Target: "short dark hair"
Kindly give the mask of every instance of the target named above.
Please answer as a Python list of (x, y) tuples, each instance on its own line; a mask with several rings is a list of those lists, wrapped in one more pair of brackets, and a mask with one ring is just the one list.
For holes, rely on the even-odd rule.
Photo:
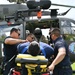
[(19, 27), (17, 30), (17, 28), (13, 28), (10, 30), (10, 34), (15, 31), (16, 32), (20, 31)]
[(40, 50), (39, 43), (35, 41), (31, 42), (31, 44), (29, 46), (29, 50), (28, 48), (29, 53), (33, 56), (37, 56), (39, 54)]
[(57, 37), (61, 35), (60, 29), (58, 28), (54, 28), (51, 32), (51, 34), (53, 34), (57, 36)]

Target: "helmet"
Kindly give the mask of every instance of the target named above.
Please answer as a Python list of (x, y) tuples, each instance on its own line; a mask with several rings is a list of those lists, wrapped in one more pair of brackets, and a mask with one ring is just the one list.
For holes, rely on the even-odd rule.
[(34, 34), (36, 38), (40, 39), (42, 35), (42, 32), (40, 28), (35, 28), (34, 33)]

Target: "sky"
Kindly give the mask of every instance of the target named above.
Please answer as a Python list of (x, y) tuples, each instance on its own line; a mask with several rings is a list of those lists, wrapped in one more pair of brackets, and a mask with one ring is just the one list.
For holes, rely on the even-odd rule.
[[(54, 3), (61, 4), (74, 6), (75, 5), (75, 1), (73, 0), (51, 0), (51, 3)], [(63, 17), (67, 17), (75, 20), (75, 8), (72, 8), (68, 13), (68, 14)], [(58, 12), (61, 13), (66, 11), (70, 8), (68, 7), (63, 7), (55, 6), (51, 6), (51, 8), (55, 8), (59, 9)], [(6, 0), (0, 0), (0, 4), (8, 4), (10, 3)]]

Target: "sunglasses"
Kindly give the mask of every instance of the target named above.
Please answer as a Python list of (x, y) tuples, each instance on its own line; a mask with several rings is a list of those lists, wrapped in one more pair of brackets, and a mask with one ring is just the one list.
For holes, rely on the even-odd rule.
[(19, 37), (20, 35), (20, 33), (16, 32), (18, 35)]
[(20, 36), (20, 33), (18, 33), (18, 36)]

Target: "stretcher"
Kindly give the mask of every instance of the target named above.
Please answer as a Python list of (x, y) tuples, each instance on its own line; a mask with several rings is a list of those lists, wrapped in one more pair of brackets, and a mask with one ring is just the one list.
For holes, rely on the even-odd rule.
[[(17, 65), (19, 68), (26, 67), (28, 71), (28, 75), (50, 75), (46, 72), (47, 68), (48, 59), (47, 59), (43, 56), (40, 55), (36, 56), (32, 56), (29, 54), (18, 54), (15, 60), (15, 61), (17, 64)], [(14, 73), (14, 75), (15, 75), (15, 74)], [(20, 75), (20, 74), (19, 73), (19, 75)]]

